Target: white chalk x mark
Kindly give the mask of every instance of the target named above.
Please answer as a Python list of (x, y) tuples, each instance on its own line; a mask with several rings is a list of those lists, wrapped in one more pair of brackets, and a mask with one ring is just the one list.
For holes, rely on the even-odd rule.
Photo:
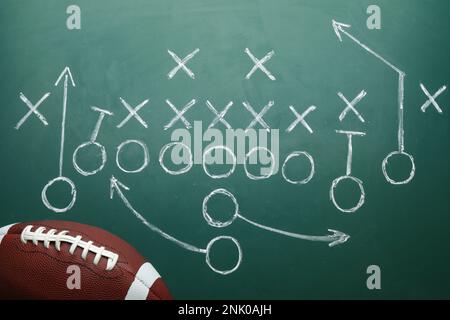
[(293, 106), (289, 106), (289, 108), (296, 117), (296, 120), (290, 124), (288, 128), (287, 127), (286, 132), (290, 133), (298, 124), (299, 123), (301, 123), (308, 131), (312, 135), (313, 131), (309, 125), (305, 120), (305, 118), (308, 114), (316, 109), (316, 107), (315, 106), (311, 106), (309, 107), (301, 114), (298, 113)]
[(273, 76), (271, 72), (263, 65), (265, 63), (273, 57), (275, 53), (273, 50), (269, 52), (261, 59), (257, 59), (247, 47), (244, 51), (250, 58), (254, 63), (254, 65), (252, 68), (245, 77), (246, 80), (250, 79), (254, 72), (259, 69), (260, 70), (265, 74), (266, 74), (269, 79), (273, 81), (277, 79)]
[(131, 118), (135, 118), (144, 128), (148, 128), (148, 124), (144, 121), (138, 113), (138, 111), (144, 107), (148, 102), (149, 100), (147, 99), (142, 102), (139, 104), (134, 108), (133, 108), (121, 97), (120, 96), (120, 101), (124, 107), (128, 110), (129, 114), (117, 125), (117, 128), (122, 128)]
[(258, 122), (266, 131), (270, 132), (270, 128), (263, 118), (263, 117), (270, 109), (274, 105), (274, 101), (269, 101), (267, 105), (264, 106), (262, 110), (258, 113), (256, 113), (252, 106), (247, 102), (245, 100), (242, 104), (253, 116), (254, 118), (250, 123), (246, 129), (247, 130), (252, 129)]
[(231, 125), (227, 122), (224, 118), (226, 114), (234, 103), (231, 101), (227, 104), (225, 108), (219, 113), (209, 100), (207, 100), (206, 103), (207, 107), (217, 116), (213, 120), (208, 127), (209, 129), (214, 127), (217, 123), (221, 123), (228, 129), (232, 129)]
[(184, 116), (185, 113), (194, 105), (195, 105), (196, 101), (197, 100), (193, 99), (185, 105), (181, 111), (179, 111), (167, 98), (166, 102), (169, 107), (176, 113), (175, 117), (169, 121), (169, 123), (164, 126), (164, 130), (167, 130), (173, 126), (178, 120), (182, 121), (186, 129), (190, 129), (192, 127), (190, 123)]
[(172, 69), (168, 74), (168, 78), (171, 79), (175, 76), (177, 72), (181, 69), (192, 79), (195, 79), (195, 74), (186, 65), (186, 63), (194, 57), (200, 50), (199, 47), (192, 52), (185, 57), (185, 58), (181, 59), (173, 52), (170, 50), (168, 50), (169, 55), (172, 57), (177, 64), (177, 66)]
[(436, 101), (436, 98), (442, 94), (447, 88), (445, 85), (438, 89), (438, 91), (433, 95), (431, 95), (424, 85), (420, 82), (420, 86), (422, 90), (427, 97), (428, 99), (421, 107), (421, 112), (425, 112), (427, 108), (431, 105), (435, 108), (438, 113), (442, 114), (443, 112), (442, 110)]
[(18, 130), (28, 118), (31, 114), (35, 114), (40, 121), (47, 127), (48, 123), (45, 117), (37, 110), (44, 100), (45, 100), (50, 96), (50, 92), (48, 92), (34, 105), (32, 104), (22, 92), (21, 91), (19, 95), (21, 100), (25, 103), (30, 110), (19, 120), (15, 127), (16, 130)]
[(361, 114), (357, 111), (355, 107), (357, 103), (359, 103), (366, 95), (366, 91), (362, 90), (350, 103), (345, 96), (340, 92), (338, 92), (338, 96), (346, 103), (346, 107), (341, 113), (339, 116), (339, 121), (340, 119), (341, 123), (346, 116), (349, 111), (352, 111), (363, 124), (365, 121)]

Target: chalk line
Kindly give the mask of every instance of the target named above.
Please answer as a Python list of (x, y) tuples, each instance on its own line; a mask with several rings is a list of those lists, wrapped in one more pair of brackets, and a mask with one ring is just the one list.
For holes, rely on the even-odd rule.
[(15, 127), (16, 130), (18, 130), (31, 114), (34, 113), (42, 123), (47, 127), (48, 123), (46, 119), (37, 109), (48, 96), (50, 96), (50, 92), (48, 92), (34, 105), (32, 104), (22, 92), (21, 91), (19, 95), (21, 100), (25, 103), (30, 110), (19, 120)]
[(306, 115), (315, 110), (316, 108), (315, 106), (311, 106), (301, 114), (300, 114), (295, 110), (293, 106), (289, 106), (289, 109), (293, 112), (296, 117), (296, 118), (286, 130), (286, 132), (290, 132), (296, 127), (298, 123), (301, 123), (309, 132), (312, 135), (313, 131), (309, 125), (305, 120)]
[(380, 60), (387, 65), (392, 69), (398, 73), (400, 74), (404, 74), (404, 72), (384, 58), (379, 54), (374, 51), (366, 45), (364, 44), (348, 32), (347, 32), (345, 28), (349, 28), (352, 26), (351, 25), (338, 22), (334, 20), (332, 20), (332, 24), (334, 31), (338, 37), (339, 41), (343, 42), (342, 41), (341, 33), (344, 34), (356, 43), (365, 50)]
[[(170, 174), (171, 175), (178, 175), (183, 174), (187, 172), (192, 168), (193, 164), (193, 156), (190, 148), (185, 144), (181, 142), (172, 142), (163, 146), (160, 151), (159, 157), (159, 161), (160, 165), (166, 173)], [(186, 150), (188, 150), (187, 151), (189, 155), (189, 161), (185, 167), (178, 170), (172, 170), (167, 167), (164, 163), (164, 157), (169, 148), (173, 147), (176, 146), (180, 146)]]
[(357, 116), (359, 120), (363, 123), (365, 122), (364, 118), (361, 115), (355, 108), (356, 104), (360, 102), (366, 95), (366, 91), (362, 90), (352, 101), (353, 102), (349, 102), (345, 96), (340, 92), (338, 92), (338, 96), (345, 102), (347, 106), (346, 107), (341, 113), (339, 116), (339, 120), (342, 122), (345, 117), (349, 111), (351, 111)]
[(273, 81), (277, 79), (266, 69), (266, 68), (263, 64), (272, 58), (275, 53), (273, 50), (268, 53), (261, 59), (260, 60), (255, 57), (248, 48), (245, 48), (245, 52), (250, 58), (254, 63), (254, 65), (252, 68), (244, 78), (248, 80), (257, 69), (259, 69), (264, 73), (266, 74), (269, 79)]
[(195, 74), (190, 69), (186, 67), (186, 63), (196, 55), (200, 50), (201, 49), (197, 48), (194, 51), (187, 55), (184, 59), (180, 59), (177, 55), (170, 50), (167, 50), (170, 56), (174, 59), (177, 64), (177, 66), (172, 69), (168, 74), (168, 79), (172, 79), (179, 70), (182, 69), (190, 78), (195, 79)]
[(113, 175), (110, 180), (110, 199), (113, 199), (115, 193), (117, 193), (123, 202), (130, 211), (146, 226), (153, 231), (160, 235), (164, 238), (168, 240), (173, 242), (183, 248), (190, 251), (201, 253), (206, 253), (206, 249), (202, 249), (182, 241), (168, 234), (148, 221), (136, 210), (133, 207), (123, 193), (121, 189), (130, 190), (129, 187), (118, 181)]
[(181, 111), (180, 111), (167, 99), (166, 98), (166, 102), (171, 109), (176, 113), (175, 117), (170, 120), (169, 123), (164, 126), (164, 130), (166, 130), (170, 128), (179, 120), (181, 120), (187, 129), (190, 129), (192, 127), (190, 123), (184, 116), (185, 113), (196, 103), (196, 99), (193, 99), (185, 105)]
[(246, 101), (242, 102), (243, 106), (252, 114), (254, 118), (245, 130), (252, 129), (258, 122), (266, 131), (270, 132), (270, 128), (263, 118), (263, 117), (269, 110), (274, 105), (274, 101), (269, 101), (267, 105), (264, 106), (262, 110), (258, 113), (256, 113), (252, 106)]
[[(214, 190), (203, 199), (202, 209), (203, 215), (208, 224), (217, 228), (222, 228), (230, 225), (238, 218), (254, 226), (270, 232), (280, 234), (289, 237), (309, 241), (314, 241), (329, 242), (328, 246), (332, 247), (339, 244), (345, 243), (350, 237), (350, 236), (340, 231), (329, 229), (327, 230), (333, 234), (330, 235), (318, 236), (295, 233), (274, 228), (261, 224), (243, 216), (240, 212), (238, 202), (232, 193), (225, 189), (222, 188)], [(212, 218), (208, 212), (207, 204), (211, 197), (217, 194), (221, 194), (227, 196), (232, 200), (235, 207), (232, 217), (226, 221), (220, 221)]]
[(442, 114), (443, 112), (439, 105), (437, 104), (436, 99), (436, 98), (444, 92), (447, 88), (445, 85), (439, 88), (437, 92), (432, 96), (422, 83), (420, 83), (420, 87), (424, 93), (428, 98), (428, 99), (421, 107), (421, 111), (424, 112), (431, 104), (434, 106), (438, 113)]
[(209, 100), (206, 100), (206, 104), (209, 109), (216, 115), (215, 119), (212, 121), (208, 127), (208, 129), (212, 128), (219, 122), (220, 122), (228, 129), (232, 129), (231, 125), (227, 122), (224, 118), (226, 114), (229, 110), (233, 103), (232, 101), (229, 102), (223, 110), (219, 113)]
[[(305, 151), (294, 151), (287, 156), (282, 166), (282, 175), (285, 180), (289, 183), (294, 184), (307, 184), (313, 177), (315, 173), (315, 165), (313, 157), (307, 152)], [(293, 180), (287, 177), (285, 170), (286, 164), (287, 166), (288, 161), (293, 158), (302, 156), (302, 155), (306, 157), (309, 161), (311, 167), (309, 175), (305, 178), (301, 180)]]
[(134, 108), (133, 108), (121, 97), (119, 97), (120, 100), (123, 106), (127, 109), (129, 113), (117, 126), (117, 128), (122, 128), (133, 116), (143, 127), (148, 128), (148, 124), (142, 119), (138, 113), (138, 111), (142, 108), (147, 104), (149, 100), (147, 99), (142, 102), (139, 104)]
[(97, 138), (100, 128), (106, 114), (107, 115), (111, 116), (114, 114), (113, 113), (107, 110), (102, 109), (94, 106), (92, 106), (91, 109), (96, 112), (99, 112), (99, 116), (93, 131), (91, 135), (90, 141), (93, 142), (95, 142)]
[[(117, 148), (116, 155), (116, 164), (119, 169), (126, 173), (138, 173), (145, 169), (147, 166), (149, 162), (149, 153), (147, 147), (145, 143), (139, 140), (129, 139), (130, 140), (126, 140), (119, 144)], [(120, 163), (119, 159), (120, 153), (122, 149), (125, 145), (131, 144), (131, 143), (135, 144), (141, 147), (142, 151), (143, 151), (144, 157), (142, 165), (136, 169), (132, 170), (125, 169)]]
[[(350, 27), (350, 25), (341, 23), (334, 20), (332, 20), (332, 26), (340, 42), (342, 42), (342, 33), (348, 37), (354, 42), (366, 51), (381, 61), (393, 70), (398, 73), (398, 131), (397, 135), (398, 145), (398, 151), (389, 153), (384, 159), (382, 163), (383, 173), (387, 181), (392, 184), (402, 184), (410, 182), (414, 176), (415, 165), (412, 156), (405, 152), (404, 123), (404, 81), (406, 74), (405, 72), (401, 70), (390, 62), (364, 44), (352, 35), (345, 29)], [(388, 161), (388, 158), (395, 154), (406, 155), (412, 163), (412, 168), (410, 172), (410, 176), (406, 179), (402, 181), (396, 181), (390, 178), (385, 170), (385, 167)]]
[(347, 136), (348, 140), (348, 150), (347, 155), (346, 170), (346, 174), (347, 176), (351, 175), (352, 161), (353, 150), (352, 147), (352, 136), (355, 135), (359, 136), (363, 136), (366, 134), (362, 132), (350, 131), (340, 130), (336, 130), (337, 133), (344, 134)]
[(74, 81), (69, 67), (65, 67), (60, 75), (54, 85), (57, 86), (61, 80), (64, 75), (64, 81), (63, 104), (63, 111), (62, 115), (61, 134), (60, 149), (59, 166), (59, 176), (62, 177), (63, 168), (64, 146), (65, 133), (66, 117), (67, 104), (68, 88), (68, 81), (70, 77), (72, 86), (75, 87), (75, 83)]

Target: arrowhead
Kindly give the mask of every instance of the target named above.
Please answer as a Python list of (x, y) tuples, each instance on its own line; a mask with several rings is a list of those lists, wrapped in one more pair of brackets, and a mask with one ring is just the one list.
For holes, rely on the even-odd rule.
[(344, 28), (349, 28), (352, 26), (350, 25), (338, 22), (334, 20), (332, 20), (332, 24), (334, 31), (337, 36), (340, 42), (341, 41), (342, 43), (342, 39), (341, 32), (345, 32)]
[(126, 189), (124, 190), (129, 190), (129, 187), (128, 187), (122, 183), (113, 176), (111, 176), (110, 183), (110, 199), (113, 199), (114, 193), (114, 189), (115, 191), (121, 194), (122, 193), (121, 188)]
[(75, 83), (74, 81), (69, 67), (66, 66), (59, 76), (54, 85), (57, 86), (63, 77), (64, 76), (68, 76), (68, 77), (70, 80), (73, 87), (75, 87)]
[(345, 243), (350, 237), (350, 236), (342, 232), (336, 230), (330, 229), (328, 229), (328, 231), (333, 233), (330, 237), (333, 241), (329, 243), (329, 247), (333, 247), (337, 245)]

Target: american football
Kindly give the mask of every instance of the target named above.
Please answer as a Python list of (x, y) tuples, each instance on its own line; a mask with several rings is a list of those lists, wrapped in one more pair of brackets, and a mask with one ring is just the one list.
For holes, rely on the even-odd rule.
[(172, 299), (168, 289), (156, 269), (139, 254), (130, 244), (106, 231), (96, 227), (68, 221), (37, 221), (26, 223), (17, 223), (0, 228), (0, 299), (40, 299), (123, 300), (167, 300)]

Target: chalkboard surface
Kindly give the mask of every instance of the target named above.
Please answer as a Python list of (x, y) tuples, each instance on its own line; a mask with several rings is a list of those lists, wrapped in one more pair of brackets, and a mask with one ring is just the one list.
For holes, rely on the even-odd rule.
[[(72, 220), (101, 227), (123, 237), (156, 266), (176, 298), (245, 298), (268, 299), (351, 298), (450, 298), (450, 212), (448, 184), (450, 177), (449, 95), (443, 87), (449, 80), (450, 62), (448, 1), (375, 1), (382, 12), (382, 29), (368, 30), (366, 10), (374, 1), (329, 0), (231, 1), (76, 1), (81, 13), (81, 29), (68, 30), (66, 9), (73, 1), (29, 1), (3, 0), (0, 5), (0, 149), (1, 226), (18, 221), (53, 219)], [(249, 179), (241, 162), (227, 178), (211, 179), (197, 160), (189, 171), (175, 176), (166, 172), (158, 161), (161, 149), (171, 141), (171, 134), (177, 129), (200, 123), (205, 130), (216, 117), (205, 101), (209, 101), (219, 114), (231, 100), (233, 104), (222, 118), (234, 129), (246, 129), (256, 115), (273, 101), (253, 129), (279, 129), (279, 169), (268, 179)], [(379, 266), (382, 289), (367, 289), (368, 266)], [(285, 159), (295, 151), (307, 152), (314, 161), (314, 175), (302, 184), (292, 184), (286, 180), (301, 180), (312, 173), (306, 152), (289, 159), (283, 176), (281, 167)], [(94, 142), (80, 149), (74, 165), (73, 155), (78, 146), (91, 140), (103, 146), (106, 156), (103, 168), (100, 150)], [(179, 111), (194, 98), (196, 103), (167, 128), (176, 115), (169, 102)], [(114, 113), (104, 115), (97, 136), (91, 137), (100, 115), (92, 106)], [(218, 188), (228, 190), (206, 199), (208, 224), (201, 209), (206, 196)], [(231, 165), (211, 165), (211, 175), (228, 171)], [(181, 245), (150, 229), (150, 224), (181, 241)], [(347, 167), (349, 135), (352, 143), (351, 169)], [(167, 158), (162, 159), (168, 170), (180, 169)], [(382, 162), (390, 152), (396, 152), (387, 163), (383, 174)], [(43, 191), (44, 186), (60, 175), (69, 179), (56, 181)], [(226, 124), (219, 120), (214, 127), (225, 133)], [(231, 195), (239, 206), (236, 219), (230, 220), (235, 209)], [(144, 162), (142, 145), (148, 150), (148, 165)], [(63, 118), (64, 153), (60, 156)], [(366, 135), (346, 134), (335, 130), (360, 132)], [(227, 225), (213, 226), (218, 220), (232, 222)], [(442, 92), (430, 100), (424, 90), (432, 97), (442, 87)], [(73, 207), (60, 212), (73, 199)], [(314, 106), (304, 118), (300, 117), (310, 106)], [(318, 236), (304, 239), (298, 235)]]

